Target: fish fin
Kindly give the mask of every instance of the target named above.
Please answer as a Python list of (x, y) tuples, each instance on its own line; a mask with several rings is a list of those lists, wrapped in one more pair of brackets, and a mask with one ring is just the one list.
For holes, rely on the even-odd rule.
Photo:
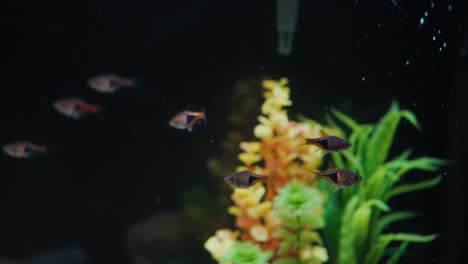
[(308, 144), (308, 139), (305, 137), (301, 135), (300, 134), (299, 138), (301, 142), (300, 142), (298, 147), (297, 145), (297, 148), (301, 148), (307, 146)]
[(336, 183), (328, 176), (317, 175), (316, 179), (319, 180), (326, 180), (329, 184), (330, 187), (336, 187)]
[(44, 146), (35, 145), (33, 148), (36, 152), (39, 152), (44, 153), (49, 151), (48, 147)]
[(328, 136), (328, 135), (324, 130), (320, 129), (320, 136), (323, 137)]
[(304, 168), (306, 170), (310, 172), (314, 173), (314, 176), (315, 174), (318, 178), (318, 174), (322, 171), (312, 169)]
[(142, 85), (141, 86), (142, 82), (140, 77), (136, 77), (128, 80), (128, 85), (126, 86), (134, 89), (141, 89)]

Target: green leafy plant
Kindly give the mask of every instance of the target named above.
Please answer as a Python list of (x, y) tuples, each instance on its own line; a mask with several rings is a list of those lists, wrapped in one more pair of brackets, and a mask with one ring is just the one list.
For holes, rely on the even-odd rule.
[(310, 263), (314, 261), (321, 264), (321, 260), (312, 258), (306, 260), (302, 260), (299, 255), (299, 250), (304, 249), (312, 250), (315, 248), (311, 245), (321, 245), (323, 244), (319, 234), (311, 229), (321, 228), (325, 225), (321, 215), (314, 213), (315, 210), (322, 207), (323, 199), (319, 191), (313, 188), (309, 188), (305, 184), (298, 182), (291, 182), (283, 188), (279, 190), (279, 194), (275, 198), (273, 202), (274, 211), (283, 222), (284, 226), (273, 235), (283, 239), (280, 244), (277, 254), (281, 256), (285, 255), (291, 247), (295, 249), (295, 258), (289, 257), (280, 257), (273, 263), (278, 264), (296, 263), (294, 264)]
[[(336, 109), (332, 109), (332, 115), (327, 116), (327, 120), (343, 137), (348, 139), (353, 145), (352, 149), (336, 154), (332, 154), (332, 158), (337, 167), (344, 168), (357, 172), (364, 177), (364, 181), (356, 186), (338, 191), (329, 191), (325, 212), (325, 220), (324, 239), (333, 262), (341, 264), (355, 264), (359, 263), (370, 264), (378, 263), (381, 259), (386, 248), (391, 242), (400, 242), (399, 246), (386, 263), (397, 263), (410, 242), (416, 243), (429, 242), (436, 238), (436, 235), (423, 235), (402, 233), (390, 234), (382, 234), (386, 227), (394, 222), (415, 217), (417, 213), (401, 211), (392, 212), (387, 202), (395, 196), (437, 185), (441, 179), (440, 175), (429, 180), (416, 183), (406, 184), (399, 183), (402, 178), (414, 170), (420, 170), (430, 172), (436, 172), (446, 164), (446, 160), (430, 157), (422, 157), (410, 159), (411, 149), (404, 151), (393, 159), (389, 159), (389, 153), (398, 125), (402, 120), (406, 120), (416, 128), (421, 129), (414, 114), (407, 110), (401, 110), (395, 101), (387, 112), (377, 124), (361, 124)], [(337, 125), (335, 120), (341, 121), (350, 133), (346, 134), (344, 129)]]
[(264, 252), (256, 245), (250, 242), (237, 242), (222, 258), (220, 263), (233, 264), (263, 264), (268, 262), (271, 257), (272, 253), (268, 251)]

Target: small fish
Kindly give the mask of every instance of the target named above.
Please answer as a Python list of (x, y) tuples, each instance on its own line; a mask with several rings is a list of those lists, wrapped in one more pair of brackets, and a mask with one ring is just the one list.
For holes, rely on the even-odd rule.
[(101, 75), (88, 79), (87, 83), (90, 87), (95, 90), (102, 93), (112, 93), (124, 87), (136, 87), (136, 80), (123, 78), (118, 76), (114, 74), (103, 74), (105, 75)]
[(247, 188), (254, 185), (256, 182), (261, 181), (265, 182), (268, 178), (267, 176), (259, 175), (253, 173), (247, 170), (237, 172), (228, 176), (227, 175), (224, 179), (228, 185), (234, 189), (237, 188)]
[(179, 113), (175, 116), (169, 121), (169, 125), (175, 128), (180, 129), (187, 129), (190, 133), (192, 130), (192, 126), (193, 128), (194, 124), (203, 119), (205, 126), (207, 122), (206, 116), (204, 111), (200, 112), (195, 112), (186, 110)]
[(98, 114), (100, 111), (100, 107), (96, 105), (88, 103), (77, 97), (71, 97), (58, 100), (53, 103), (53, 107), (58, 111), (66, 116), (72, 117), (77, 120), (84, 114), (89, 113)]
[(47, 148), (44, 146), (37, 145), (27, 142), (15, 142), (13, 143), (7, 144), (2, 147), (2, 150), (8, 155), (15, 158), (28, 158), (32, 155), (38, 153), (43, 153), (47, 151)]
[(305, 138), (305, 144), (308, 145), (314, 145), (321, 149), (326, 151), (327, 152), (339, 152), (347, 149), (351, 147), (353, 145), (352, 144), (345, 140), (341, 138), (335, 136), (331, 136), (327, 135), (322, 137), (316, 138)]
[(361, 182), (363, 179), (363, 177), (345, 169), (334, 169), (329, 171), (321, 172), (316, 172), (317, 178), (319, 179), (323, 179), (328, 181), (333, 185), (339, 188), (343, 188), (350, 187)]

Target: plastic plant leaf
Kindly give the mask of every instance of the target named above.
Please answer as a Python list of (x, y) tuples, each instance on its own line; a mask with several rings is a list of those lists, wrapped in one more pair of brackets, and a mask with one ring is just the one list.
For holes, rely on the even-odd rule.
[(419, 158), (407, 161), (402, 161), (399, 165), (398, 163), (391, 165), (399, 168), (396, 174), (397, 175), (396, 180), (397, 182), (401, 176), (412, 170), (417, 169), (421, 170), (434, 172), (439, 170), (440, 168), (441, 167), (447, 164), (447, 161), (442, 159), (427, 157), (423, 157)]
[(357, 172), (361, 175), (365, 174), (364, 173), (362, 165), (360, 163), (357, 158), (350, 153), (345, 151), (341, 153), (349, 161), (349, 165), (351, 165), (347, 167), (351, 170), (357, 170)]
[(337, 153), (332, 153), (332, 157), (333, 161), (336, 165), (337, 167), (341, 168), (345, 168), (346, 166), (344, 162), (344, 160), (341, 154)]
[(396, 212), (390, 213), (380, 218), (376, 225), (376, 226), (373, 233), (371, 237), (371, 243), (374, 244), (377, 238), (387, 226), (394, 222), (407, 219), (413, 218), (417, 216), (417, 212), (405, 211), (399, 211), (401, 212)]
[(398, 264), (398, 262), (404, 252), (409, 244), (409, 242), (403, 242), (393, 254), (389, 259), (387, 262), (387, 264)]
[(416, 117), (413, 112), (406, 110), (402, 110), (401, 112), (400, 110), (400, 115), (413, 125), (415, 127), (419, 130), (421, 130), (420, 124), (419, 123)]
[(376, 199), (371, 199), (367, 201), (361, 206), (365, 207), (365, 206), (369, 207), (374, 206), (385, 212), (391, 211), (388, 205), (384, 202), (380, 200)]
[(393, 160), (386, 163), (385, 166), (389, 168), (393, 168), (397, 166), (392, 165), (407, 161), (412, 152), (412, 150), (413, 149), (409, 148), (403, 152), (399, 155), (393, 159)]
[(284, 255), (289, 249), (295, 245), (295, 242), (288, 240), (284, 240), (280, 243), (278, 251), (279, 256), (280, 255)]
[(297, 260), (294, 258), (290, 257), (287, 257), (283, 258), (279, 258), (274, 261), (273, 264), (297, 264)]
[(364, 159), (365, 151), (367, 145), (367, 141), (374, 128), (372, 125), (367, 125), (363, 127), (362, 132), (360, 135), (359, 140), (357, 144), (355, 152), (356, 153), (356, 157), (358, 160), (358, 161), (362, 163), (363, 159)]
[(378, 242), (374, 245), (369, 253), (364, 260), (364, 264), (377, 264), (383, 253), (388, 244), (394, 241), (413, 242), (422, 243), (429, 242), (435, 239), (438, 235), (427, 235), (427, 236), (415, 234), (401, 233), (397, 233), (395, 234), (389, 234), (380, 236)]
[(323, 245), (323, 242), (319, 234), (319, 233), (313, 231), (307, 230), (303, 230), (305, 231), (302, 231), (300, 236), (301, 242), (309, 244), (314, 243), (319, 245)]
[(369, 140), (366, 155), (366, 171), (368, 175), (375, 170), (378, 166), (384, 163), (387, 158), (390, 148), (392, 144), (395, 133), (400, 120), (401, 116), (398, 109), (398, 105), (394, 102), (387, 113), (378, 123), (373, 134), (372, 135)]
[(387, 201), (394, 196), (409, 192), (412, 192), (418, 190), (429, 188), (437, 185), (441, 181), (442, 177), (440, 174), (439, 176), (429, 180), (416, 183), (408, 184), (404, 184), (397, 186), (392, 189), (385, 195), (384, 200)]
[(340, 264), (356, 264), (356, 258), (354, 249), (353, 245), (354, 239), (354, 230), (351, 224), (353, 215), (357, 207), (359, 202), (359, 198), (357, 196), (353, 196), (346, 205), (342, 219), (340, 233), (339, 249), (338, 262)]
[(373, 205), (383, 211), (388, 211), (391, 209), (385, 203), (376, 199), (372, 199), (367, 201), (358, 208), (355, 212), (353, 216), (352, 222), (352, 226), (355, 232), (354, 242), (354, 246), (356, 250), (356, 253), (362, 253), (362, 250), (368, 238), (369, 230), (369, 225), (372, 211), (371, 208)]
[(369, 223), (371, 214), (371, 210), (370, 207), (366, 206), (362, 206), (356, 210), (353, 216), (352, 222), (352, 226), (355, 232), (354, 242), (354, 246), (355, 248), (359, 248), (363, 246), (363, 245), (367, 239), (369, 228)]
[(359, 124), (350, 117), (341, 112), (334, 108), (332, 108), (331, 111), (334, 116), (339, 120), (342, 122), (352, 130), (355, 130), (359, 128), (360, 126)]

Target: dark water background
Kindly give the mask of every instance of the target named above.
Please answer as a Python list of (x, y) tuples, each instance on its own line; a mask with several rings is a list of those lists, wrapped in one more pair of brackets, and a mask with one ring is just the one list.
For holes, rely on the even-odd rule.
[[(129, 263), (125, 237), (126, 227), (160, 211), (181, 207), (180, 196), (196, 184), (214, 185), (206, 167), (206, 159), (221, 153), (220, 143), (226, 131), (226, 107), (236, 80), (269, 76), (275, 78), (288, 76), (292, 89), (293, 113), (301, 113), (319, 120), (330, 106), (336, 106), (363, 122), (375, 122), (388, 107), (392, 99), (397, 99), (402, 107), (415, 112), (424, 128), (421, 133), (406, 125), (401, 126), (394, 147), (397, 153), (411, 144), (415, 156), (426, 155), (454, 160), (441, 184), (435, 188), (407, 195), (391, 204), (394, 208), (417, 210), (421, 217), (398, 226), (398, 230), (425, 233), (440, 233), (440, 238), (431, 244), (411, 245), (407, 263), (461, 263), (460, 249), (467, 247), (463, 234), (463, 218), (468, 200), (462, 196), (466, 182), (463, 163), (466, 158), (466, 108), (468, 71), (464, 33), (463, 8), (461, 1), (435, 1), (435, 8), (430, 8), (430, 1), (400, 1), (396, 7), (389, 1), (302, 1), (292, 56), (283, 57), (276, 54), (275, 6), (273, 1), (26, 1), (17, 0), (2, 19), (7, 47), (3, 51), (7, 69), (1, 73), (0, 117), (2, 122), (0, 144), (23, 139), (52, 146), (51, 154), (27, 160), (15, 160), (2, 155), (0, 161), (0, 255), (14, 259), (23, 259), (50, 247), (72, 244), (81, 245), (88, 254), (88, 263)], [(80, 96), (105, 107), (103, 119), (90, 118), (77, 122), (55, 112), (50, 105), (54, 100), (69, 96)], [(97, 93), (86, 86), (86, 79), (106, 71), (142, 78), (142, 89), (109, 95)], [(186, 107), (206, 108), (209, 127), (197, 127), (192, 134), (168, 127), (167, 120)], [(201, 246), (205, 239), (195, 237), (188, 242), (190, 250), (177, 253), (190, 254), (207, 264), (210, 258)], [(420, 26), (420, 19), (427, 10), (431, 18)], [(447, 47), (439, 51), (445, 41)]]

